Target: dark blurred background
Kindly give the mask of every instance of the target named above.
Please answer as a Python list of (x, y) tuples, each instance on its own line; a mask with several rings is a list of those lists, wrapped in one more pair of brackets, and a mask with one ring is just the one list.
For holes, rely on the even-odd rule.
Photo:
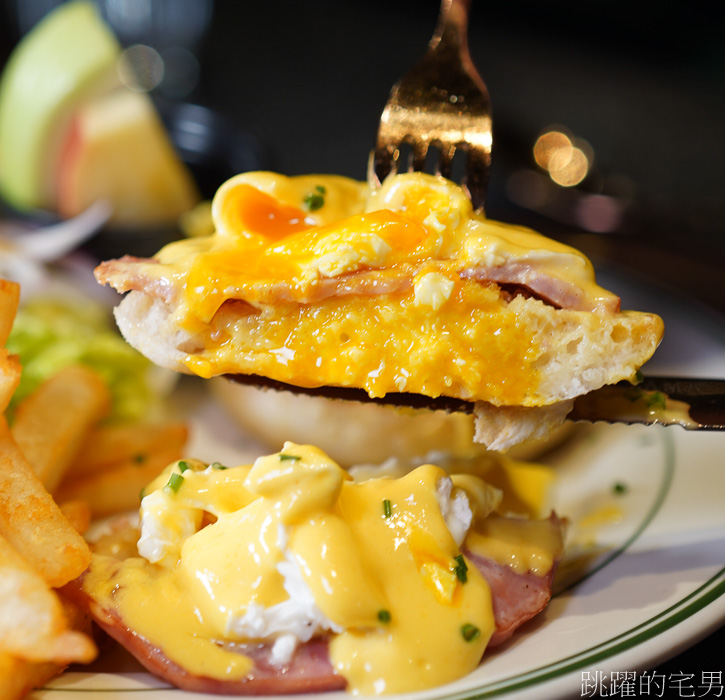
[[(473, 0), (469, 36), (471, 55), (487, 85), (493, 102), (494, 149), (487, 212), (491, 217), (528, 224), (580, 247), (598, 262), (609, 261), (688, 292), (725, 311), (721, 282), (725, 253), (725, 49), (720, 15), (688, 3), (595, 3), (510, 1), (496, 4)], [(253, 149), (251, 164), (291, 174), (327, 171), (364, 179), (378, 120), (391, 86), (423, 53), (436, 24), (438, 0), (318, 0), (307, 2), (243, 2), (232, 0), (98, 0), (124, 43), (149, 42), (170, 58), (176, 42), (198, 63), (178, 69), (186, 77), (154, 91), (161, 100), (199, 103), (224, 114), (242, 135), (242, 148)], [(538, 135), (554, 126), (576, 139), (590, 158), (587, 178), (576, 187), (556, 186), (534, 162), (532, 149)], [(18, 38), (56, 0), (4, 0), (0, 60), (4, 59)]]
[[(492, 3), (473, 0), (469, 41), (472, 56), (490, 91), (494, 118), (494, 154), (487, 210), (490, 217), (528, 224), (584, 250), (599, 265), (616, 264), (619, 269), (702, 300), (725, 312), (725, 43), (721, 15), (699, 3), (575, 2), (537, 2), (520, 0)], [(229, 119), (218, 135), (242, 151), (238, 160), (289, 174), (324, 172), (364, 179), (379, 117), (391, 86), (423, 53), (436, 25), (438, 0), (310, 0), (306, 2), (242, 2), (238, 0), (106, 0), (100, 4), (124, 43), (149, 42), (178, 66), (176, 79), (154, 91), (163, 103), (190, 102), (209, 107)], [(576, 187), (559, 187), (534, 162), (533, 147), (538, 135), (554, 126), (572, 135), (590, 158), (589, 175)], [(52, 4), (54, 0), (2, 0), (0, 22), (0, 66), (22, 33)], [(722, 670), (723, 632), (659, 671)], [(153, 20), (150, 25), (136, 22), (142, 15)]]

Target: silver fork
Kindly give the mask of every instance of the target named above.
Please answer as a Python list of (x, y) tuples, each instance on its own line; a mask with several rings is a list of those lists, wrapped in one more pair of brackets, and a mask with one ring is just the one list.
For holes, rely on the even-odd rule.
[[(431, 147), (439, 151), (435, 172), (447, 178), (451, 177), (454, 156), (461, 150), (465, 155), (465, 169), (460, 183), (467, 192), (476, 210), (483, 209), (491, 160), (492, 126), (490, 100), (486, 86), (474, 66), (468, 50), (467, 31), (470, 0), (442, 0), (437, 27), (424, 57), (394, 85), (381, 117), (375, 150), (371, 158), (370, 178), (379, 185), (390, 172), (424, 171)], [(410, 150), (408, 162), (401, 170), (401, 147), (405, 143)]]

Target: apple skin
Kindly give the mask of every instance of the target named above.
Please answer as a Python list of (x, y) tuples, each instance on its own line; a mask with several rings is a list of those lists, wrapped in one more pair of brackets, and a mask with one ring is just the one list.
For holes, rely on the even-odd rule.
[(111, 225), (149, 227), (174, 221), (198, 202), (199, 196), (196, 186), (184, 164), (180, 161), (148, 95), (121, 88), (82, 106), (75, 113), (57, 165), (57, 209), (63, 217), (76, 216), (99, 199), (107, 200), (113, 206)]
[(0, 82), (0, 193), (6, 201), (17, 209), (53, 208), (53, 180), (61, 141), (74, 109), (80, 103), (119, 85), (116, 68), (120, 47), (114, 35), (100, 17), (94, 5), (86, 0), (75, 0), (60, 6), (48, 15), (24, 37), (10, 56)]

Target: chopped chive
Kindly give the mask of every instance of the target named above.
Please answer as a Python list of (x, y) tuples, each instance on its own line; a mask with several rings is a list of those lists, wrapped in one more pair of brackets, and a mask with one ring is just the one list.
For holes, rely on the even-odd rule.
[(142, 453), (141, 453), (134, 455), (132, 459), (135, 464), (142, 464), (146, 459), (146, 455)]
[(462, 553), (454, 557), (456, 564), (454, 570), (459, 581), (463, 583), (467, 583), (467, 575), (468, 567), (464, 559)]
[(210, 465), (212, 469), (220, 470), (224, 470), (229, 468), (228, 467), (223, 465), (219, 462), (214, 462)]
[(317, 185), (315, 188), (315, 191), (322, 195), (326, 194), (327, 191), (325, 187), (321, 185)]
[(474, 625), (469, 623), (467, 623), (461, 626), (461, 633), (465, 641), (470, 642), (474, 640), (480, 636), (480, 629)]
[(642, 382), (644, 380), (644, 376), (642, 372), (638, 369), (635, 374), (634, 384), (638, 384)]
[(653, 408), (657, 408), (666, 409), (666, 396), (661, 392), (654, 392), (646, 397), (648, 407)]
[(621, 495), (627, 493), (628, 487), (624, 482), (618, 482), (613, 485), (613, 492), (617, 495)]
[(178, 462), (178, 466), (181, 473), (183, 473), (187, 470), (191, 468), (187, 461), (182, 460)]
[(389, 623), (391, 619), (391, 615), (389, 611), (385, 609), (381, 609), (378, 613), (378, 618), (380, 622), (385, 623)]
[(301, 457), (294, 455), (283, 454), (279, 454), (279, 457), (280, 461), (297, 461), (301, 459)]
[(318, 185), (315, 189), (317, 191), (306, 194), (303, 200), (304, 205), (307, 211), (314, 211), (321, 208), (325, 202), (324, 198), (325, 188)]
[(146, 491), (145, 487), (144, 487), (140, 489), (139, 496), (140, 500), (144, 500), (143, 499), (145, 496), (145, 491)]
[(184, 481), (184, 477), (176, 473), (172, 473), (169, 480), (165, 486), (165, 488), (174, 492), (175, 494), (179, 490)]
[(389, 499), (384, 499), (383, 502), (383, 513), (385, 518), (387, 518), (391, 517), (392, 513), (392, 508), (391, 503)]

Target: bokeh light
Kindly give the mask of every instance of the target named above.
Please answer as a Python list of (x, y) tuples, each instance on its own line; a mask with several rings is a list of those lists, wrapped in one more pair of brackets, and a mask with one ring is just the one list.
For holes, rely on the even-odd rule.
[(579, 139), (572, 139), (569, 135), (559, 128), (551, 128), (539, 136), (534, 145), (533, 152), (536, 163), (543, 169), (547, 171), (551, 179), (557, 184), (564, 187), (572, 187), (577, 185), (585, 179), (590, 170), (593, 160), (593, 150), (587, 142)]
[(137, 44), (124, 50), (119, 59), (117, 67), (119, 78), (124, 85), (130, 89), (139, 92), (149, 92), (158, 86), (164, 78), (164, 62), (158, 51), (148, 45)]

